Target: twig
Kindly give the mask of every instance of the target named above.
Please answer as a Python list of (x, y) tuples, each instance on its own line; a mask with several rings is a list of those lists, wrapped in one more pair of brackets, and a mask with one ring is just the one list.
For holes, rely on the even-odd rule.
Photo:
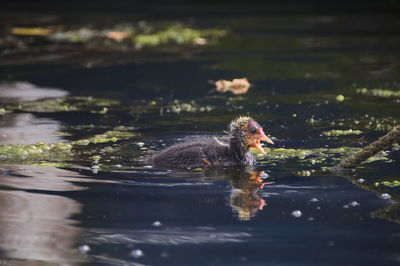
[(339, 164), (332, 168), (332, 171), (336, 172), (354, 168), (372, 156), (383, 150), (388, 148), (395, 143), (400, 141), (400, 125), (390, 131), (385, 135), (381, 137), (376, 141), (372, 142), (372, 143), (365, 147), (360, 151), (342, 160)]

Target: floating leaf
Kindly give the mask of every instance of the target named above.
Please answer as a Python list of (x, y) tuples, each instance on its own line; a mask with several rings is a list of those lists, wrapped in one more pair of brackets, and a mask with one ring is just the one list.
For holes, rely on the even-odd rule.
[(40, 36), (47, 36), (53, 33), (53, 30), (49, 28), (31, 27), (12, 27), (10, 31), (11, 34), (17, 35), (21, 35)]
[(251, 84), (249, 82), (247, 78), (242, 78), (240, 79), (233, 79), (232, 81), (224, 80), (219, 80), (215, 82), (214, 83), (216, 87), (216, 91), (224, 93), (228, 91), (229, 91), (234, 94), (238, 95), (239, 94), (243, 94), (247, 93), (249, 89)]
[(119, 42), (124, 40), (131, 36), (131, 34), (130, 32), (116, 31), (111, 31), (106, 34), (107, 38), (112, 39)]
[(206, 45), (207, 43), (207, 39), (199, 37), (193, 39), (193, 43), (196, 45)]

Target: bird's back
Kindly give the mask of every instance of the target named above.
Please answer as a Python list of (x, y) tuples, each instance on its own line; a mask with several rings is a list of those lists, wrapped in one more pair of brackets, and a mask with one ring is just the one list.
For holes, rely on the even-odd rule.
[(170, 168), (196, 168), (205, 166), (209, 163), (213, 165), (218, 165), (218, 161), (223, 157), (229, 156), (228, 148), (229, 149), (227, 144), (214, 138), (205, 138), (176, 144), (160, 152), (152, 157), (151, 160), (152, 164), (157, 167)]

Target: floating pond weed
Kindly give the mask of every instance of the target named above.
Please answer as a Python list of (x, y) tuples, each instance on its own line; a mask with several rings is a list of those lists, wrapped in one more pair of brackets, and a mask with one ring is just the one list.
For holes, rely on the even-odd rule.
[(175, 44), (179, 45), (188, 44), (203, 45), (207, 43), (207, 40), (212, 40), (219, 37), (226, 35), (226, 31), (219, 29), (209, 29), (201, 30), (188, 27), (184, 27), (183, 25), (178, 24), (170, 26), (163, 30), (158, 31), (153, 33), (144, 33), (138, 34), (132, 37), (132, 41), (135, 45), (136, 48), (148, 47), (169, 44)]
[(36, 162), (45, 160), (54, 161), (68, 161), (71, 157), (71, 153), (72, 145), (68, 143), (63, 143), (59, 142), (55, 143), (38, 142), (38, 143), (26, 145), (20, 144), (9, 144), (0, 146), (0, 161), (3, 163), (21, 163)]
[[(274, 148), (264, 147), (264, 151), (267, 153), (265, 157), (258, 153), (254, 154), (261, 160), (260, 164), (266, 164), (282, 162), (289, 161), (294, 161), (303, 166), (312, 166), (321, 169), (324, 167), (332, 166), (337, 163), (342, 159), (355, 153), (356, 152), (361, 150), (361, 148), (355, 147), (322, 148), (305, 149), (283, 148)], [(376, 161), (384, 161), (389, 162), (388, 153), (382, 152), (372, 157), (364, 163), (370, 163)]]
[(387, 89), (374, 89), (360, 88), (356, 90), (358, 94), (366, 95), (370, 96), (386, 98), (400, 98), (400, 90), (398, 91), (391, 90)]
[(154, 47), (168, 44), (181, 45), (189, 44), (194, 45), (205, 45), (227, 34), (226, 30), (214, 28), (208, 29), (199, 29), (178, 23), (171, 23), (166, 22), (154, 24), (137, 25), (130, 23), (125, 23), (109, 28), (104, 28), (84, 27), (74, 29), (64, 30), (60, 29), (54, 32), (48, 34), (48, 40), (55, 42), (69, 42), (84, 45), (89, 48), (102, 47), (110, 49), (139, 49), (145, 47)]
[(344, 96), (340, 94), (341, 95), (337, 95), (336, 97), (336, 101), (341, 102), (345, 100), (345, 96)]
[(116, 142), (120, 140), (134, 138), (132, 137), (136, 137), (140, 134), (136, 132), (135, 132), (113, 131), (108, 131), (102, 134), (98, 134), (92, 137), (85, 139), (81, 139), (73, 142), (73, 144), (86, 146), (84, 145), (103, 143), (112, 142)]
[(396, 179), (398, 180), (388, 181), (386, 181), (376, 182), (375, 181), (374, 186), (378, 187), (378, 186), (395, 187), (399, 187), (400, 185), (400, 179)]
[(38, 101), (26, 102), (20, 103), (16, 105), (9, 105), (8, 107), (10, 110), (27, 112), (68, 112), (81, 111), (96, 112), (100, 113), (104, 112), (104, 108), (108, 108), (112, 106), (120, 105), (120, 102), (116, 100), (99, 98), (89, 97), (62, 97), (64, 98), (47, 99)]
[[(94, 147), (90, 149), (86, 149), (83, 153), (77, 149), (81, 146), (86, 146), (90, 144), (95, 145), (100, 144), (111, 143), (136, 137), (140, 134), (139, 133), (133, 132), (115, 131), (111, 130), (102, 134), (98, 134), (88, 138), (69, 142), (58, 142), (54, 143), (40, 142), (33, 144), (24, 145), (22, 144), (8, 144), (0, 146), (0, 162), (4, 164), (7, 163), (26, 164), (45, 165), (45, 162), (51, 162), (67, 163), (72, 160), (76, 160), (76, 157), (82, 156), (82, 154), (88, 154), (86, 161), (91, 161), (93, 162), (101, 160), (98, 155), (88, 156), (94, 153), (98, 150)], [(110, 146), (101, 148), (101, 151), (115, 153), (116, 151)]]
[(347, 130), (334, 130), (326, 131), (322, 132), (323, 135), (331, 137), (332, 136), (338, 136), (353, 135), (357, 135), (362, 134), (362, 131), (358, 130), (354, 130), (351, 129)]

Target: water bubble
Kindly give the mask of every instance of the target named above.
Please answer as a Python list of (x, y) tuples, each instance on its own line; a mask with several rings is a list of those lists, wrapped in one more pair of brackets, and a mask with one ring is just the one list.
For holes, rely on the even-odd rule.
[(165, 258), (169, 257), (169, 254), (167, 252), (163, 252), (159, 255), (163, 258)]
[(379, 196), (383, 199), (389, 199), (392, 197), (387, 193), (383, 193)]
[(310, 221), (314, 221), (314, 217), (309, 217), (308, 220)]
[(97, 174), (100, 167), (97, 165), (95, 165), (90, 168), (92, 168), (92, 172), (93, 174)]
[(139, 258), (144, 256), (144, 254), (142, 250), (138, 249), (135, 249), (131, 251), (130, 255), (135, 258)]
[(296, 218), (298, 218), (302, 216), (302, 212), (300, 210), (296, 210), (292, 212), (291, 215)]
[(365, 179), (361, 178), (357, 179), (357, 182), (360, 183), (364, 183), (365, 181)]
[(87, 245), (82, 245), (78, 247), (79, 252), (83, 254), (85, 254), (90, 251), (90, 247)]
[(310, 202), (317, 202), (320, 201), (316, 198), (312, 198), (311, 197)]
[(152, 226), (159, 227), (163, 224), (159, 221), (156, 221), (152, 223)]
[(140, 147), (142, 147), (146, 144), (142, 142), (137, 142), (139, 143), (135, 143)]
[(123, 165), (117, 164), (115, 165), (114, 166), (114, 167), (119, 168), (123, 167), (121, 166)]
[(349, 205), (345, 204), (347, 205), (343, 205), (343, 208), (349, 208)]
[(361, 205), (357, 202), (355, 201), (353, 201), (349, 203), (349, 206), (354, 207)]

